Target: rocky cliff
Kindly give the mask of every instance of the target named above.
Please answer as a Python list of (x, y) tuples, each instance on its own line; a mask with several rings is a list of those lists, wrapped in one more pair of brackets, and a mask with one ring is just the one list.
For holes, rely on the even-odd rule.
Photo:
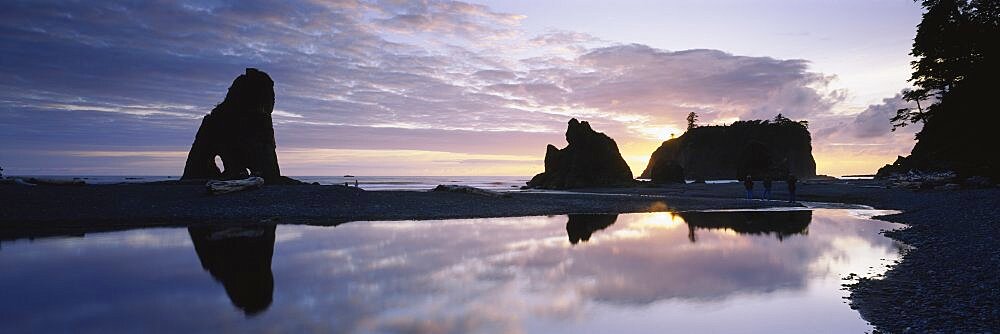
[(570, 119), (565, 136), (568, 144), (564, 149), (559, 149), (552, 145), (548, 145), (545, 160), (545, 172), (538, 174), (528, 182), (528, 188), (561, 189), (588, 187), (628, 185), (634, 182), (632, 172), (620, 153), (617, 145), (614, 140), (603, 133), (594, 131), (588, 122), (581, 122), (575, 119)]
[[(276, 154), (276, 147), (271, 115), (275, 103), (274, 82), (265, 72), (252, 68), (247, 68), (245, 73), (236, 78), (230, 87), (224, 100), (204, 117), (188, 155), (182, 178), (187, 180), (210, 179), (241, 179), (251, 175), (263, 177), (267, 183), (297, 183), (297, 181), (281, 176)], [(215, 161), (216, 156), (220, 158), (224, 169), (220, 170)]]
[(816, 164), (811, 152), (811, 137), (806, 126), (797, 122), (783, 119), (777, 122), (765, 121), (739, 121), (727, 126), (708, 126), (693, 128), (681, 136), (664, 142), (651, 156), (648, 165), (639, 178), (656, 178), (660, 175), (673, 175), (680, 167), (686, 179), (739, 179), (749, 174), (758, 177), (766, 173), (776, 178), (783, 178), (790, 173), (800, 177), (811, 177), (816, 175)]
[(892, 164), (879, 168), (876, 178), (891, 178), (896, 175), (912, 173), (919, 174), (941, 172), (956, 172), (961, 179), (976, 176), (990, 177), (994, 183), (1000, 182), (1000, 156), (993, 151), (999, 142), (995, 128), (1000, 122), (1000, 114), (989, 106), (995, 104), (993, 95), (996, 91), (995, 79), (1000, 73), (1000, 65), (995, 65), (994, 76), (987, 72), (974, 74), (963, 80), (963, 84), (954, 88), (937, 104), (927, 109), (939, 111), (923, 125), (922, 129), (916, 136), (917, 142), (908, 157), (900, 157)]

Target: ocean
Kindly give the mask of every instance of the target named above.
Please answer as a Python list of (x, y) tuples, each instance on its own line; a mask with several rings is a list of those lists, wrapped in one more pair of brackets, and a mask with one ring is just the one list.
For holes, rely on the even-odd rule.
[[(398, 190), (421, 191), (430, 190), (440, 184), (463, 185), (492, 190), (517, 190), (526, 183), (531, 177), (523, 176), (289, 176), (295, 179), (308, 183), (317, 182), (324, 185), (341, 184), (347, 184), (354, 186), (356, 181), (359, 187), (366, 190)], [(36, 175), (27, 177), (62, 179), (81, 179), (90, 184), (140, 183), (173, 180), (178, 180), (179, 176), (69, 176), (65, 175), (55, 176)]]
[[(309, 183), (318, 182), (324, 185), (342, 184), (355, 185), (365, 190), (378, 191), (398, 190), (411, 191), (428, 191), (441, 184), (454, 185), (463, 185), (498, 191), (507, 191), (518, 190), (530, 180), (531, 176), (289, 176), (295, 179)], [(62, 179), (81, 179), (90, 184), (138, 183), (177, 180), (179, 176), (72, 176), (62, 175), (56, 176), (34, 175), (22, 177), (32, 177)], [(705, 183), (714, 184), (740, 182), (737, 180), (710, 180)], [(841, 177), (840, 180), (860, 180), (871, 179), (871, 177)]]

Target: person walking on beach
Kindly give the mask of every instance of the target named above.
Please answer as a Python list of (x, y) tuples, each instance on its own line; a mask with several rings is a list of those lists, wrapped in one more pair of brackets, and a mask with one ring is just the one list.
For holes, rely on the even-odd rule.
[(796, 198), (796, 188), (797, 178), (793, 175), (790, 174), (787, 180), (788, 192), (789, 190), (790, 197), (789, 201), (790, 203), (794, 203), (796, 201), (795, 196)]
[(752, 177), (751, 175), (747, 175), (745, 179), (744, 184), (746, 191), (746, 199), (752, 199), (753, 191), (753, 182)]
[(771, 196), (772, 183), (772, 179), (770, 175), (765, 176), (765, 177), (763, 181), (763, 185), (764, 189), (762, 195), (762, 200), (769, 200), (770, 194)]

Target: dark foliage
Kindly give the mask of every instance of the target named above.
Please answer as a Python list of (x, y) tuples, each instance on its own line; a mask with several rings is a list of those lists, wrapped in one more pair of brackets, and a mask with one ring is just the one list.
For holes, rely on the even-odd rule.
[(687, 130), (690, 130), (697, 127), (698, 126), (697, 124), (698, 116), (696, 113), (692, 112), (690, 113), (689, 113), (686, 119), (687, 121)]
[(673, 165), (678, 165), (686, 179), (740, 179), (749, 174), (759, 179), (765, 175), (770, 175), (774, 178), (783, 178), (790, 173), (800, 177), (808, 177), (815, 176), (816, 165), (811, 153), (811, 137), (806, 123), (793, 121), (779, 114), (774, 120), (758, 120), (738, 121), (728, 126), (702, 126), (690, 130), (680, 137), (666, 141), (651, 155), (649, 163), (640, 177), (651, 178), (659, 173), (670, 174), (666, 169), (674, 169)]
[[(953, 170), (964, 176), (985, 175), (998, 179), (998, 160), (995, 154), (984, 152), (992, 149), (998, 142), (993, 132), (1000, 121), (992, 96), (1000, 70), (998, 55), (998, 42), (1000, 38), (1000, 0), (926, 0), (921, 3), (927, 9), (918, 28), (911, 54), (918, 59), (913, 62), (913, 72), (910, 80), (916, 88), (903, 95), (906, 100), (918, 102), (918, 108), (899, 110), (891, 120), (895, 129), (913, 123), (924, 123), (924, 128), (915, 136), (918, 141), (909, 157), (901, 157), (893, 164), (880, 169), (879, 176), (916, 170), (924, 171)], [(928, 101), (935, 101), (929, 105), (919, 104)]]

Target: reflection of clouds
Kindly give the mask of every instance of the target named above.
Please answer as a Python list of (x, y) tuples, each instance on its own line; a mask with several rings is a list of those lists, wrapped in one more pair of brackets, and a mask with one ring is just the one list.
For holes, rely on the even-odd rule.
[(452, 305), (419, 305), (425, 310), (432, 311), (426, 313), (422, 312), (415, 314), (391, 315), (384, 318), (376, 324), (374, 329), (380, 332), (407, 333), (521, 333), (521, 320), (519, 313), (510, 311), (524, 308), (523, 302), (509, 297), (513, 291), (501, 289), (481, 300), (489, 300), (489, 302), (478, 301), (471, 301), (462, 305), (460, 309)]
[(131, 249), (156, 249), (160, 248), (189, 249), (192, 244), (190, 238), (183, 235), (173, 235), (162, 232), (168, 229), (155, 228), (131, 231), (126, 234), (114, 235), (103, 233), (84, 234), (77, 236), (60, 236), (38, 239), (30, 241), (25, 239), (5, 241), (0, 242), (5, 247), (19, 243), (27, 243), (40, 242), (51, 243), (49, 247), (57, 247), (72, 250), (76, 250), (85, 247), (89, 249), (101, 248), (113, 250), (125, 246)]
[[(1, 327), (40, 331), (64, 324), (78, 324), (73, 316), (98, 299), (103, 311), (90, 314), (88, 321), (96, 327), (136, 330), (155, 317), (166, 329), (231, 330), (370, 332), (528, 332), (538, 324), (585, 324), (601, 316), (594, 310), (646, 307), (663, 300), (693, 301), (713, 308), (739, 295), (777, 291), (792, 293), (808, 285), (813, 278), (844, 273), (843, 269), (867, 265), (863, 258), (882, 257), (895, 252), (892, 242), (876, 233), (890, 224), (862, 220), (838, 210), (815, 210), (809, 235), (778, 241), (774, 237), (739, 235), (730, 230), (699, 230), (698, 242), (690, 243), (680, 216), (664, 213), (619, 215), (614, 224), (594, 233), (590, 242), (571, 247), (566, 239), (566, 216), (455, 220), (432, 222), (359, 222), (330, 227), (282, 226), (277, 229), (272, 268), (274, 275), (274, 301), (269, 310), (248, 321), (233, 312), (223, 292), (201, 271), (196, 255), (188, 248), (111, 248), (105, 243), (89, 244), (90, 236), (77, 242), (72, 250), (61, 246), (63, 240), (13, 244), (0, 253), (0, 266), (24, 271), (0, 271), (0, 285), (26, 287), (0, 303), (0, 310), (16, 319), (30, 319), (32, 312), (51, 318), (44, 324), (5, 323)], [(98, 239), (110, 241), (149, 235), (169, 240), (187, 236), (174, 230), (100, 234)], [(51, 282), (73, 269), (72, 286), (89, 286), (88, 292)], [(8, 300), (28, 300), (15, 310)], [(89, 255), (82, 260), (68, 255), (70, 251)], [(176, 307), (179, 300), (186, 301), (183, 310)], [(156, 271), (140, 265), (155, 263)], [(105, 284), (123, 284), (122, 290)], [(26, 284), (43, 278), (44, 283)]]
[(659, 232), (676, 228), (685, 223), (684, 219), (680, 216), (671, 212), (658, 212), (649, 214), (643, 219), (628, 221), (626, 228), (614, 231), (609, 236), (610, 240), (607, 241), (613, 242), (619, 239), (635, 239), (644, 238)]
[[(814, 218), (818, 224), (810, 227), (814, 234), (833, 236), (828, 239), (831, 246), (810, 265), (812, 272), (817, 274), (826, 273), (855, 273), (863, 275), (872, 271), (869, 267), (875, 263), (874, 259), (889, 259), (895, 257), (901, 244), (894, 240), (882, 237), (870, 237), (880, 234), (880, 230), (900, 228), (904, 225), (881, 222), (871, 219), (871, 217), (895, 213), (899, 211), (885, 210), (851, 210), (814, 210), (823, 213)], [(834, 224), (839, 220), (850, 218), (862, 220), (857, 225), (848, 227), (841, 224)], [(867, 259), (870, 261), (858, 261), (858, 259)]]
[[(769, 291), (780, 287), (803, 286), (804, 271), (802, 258), (813, 252), (806, 245), (792, 251), (767, 247), (768, 241), (731, 235), (723, 230), (705, 233), (695, 245), (688, 242), (686, 229), (677, 229), (675, 225), (663, 224), (664, 215), (622, 215), (623, 228), (595, 236), (597, 241), (566, 255), (573, 260), (574, 265), (559, 279), (572, 282), (576, 277), (586, 277), (596, 281), (590, 287), (581, 291), (596, 300), (622, 304), (645, 304), (666, 298), (708, 299), (720, 297), (736, 292)], [(562, 254), (542, 253), (538, 256), (562, 256)]]
[[(842, 247), (858, 248), (854, 241), (870, 244), (877, 234), (852, 236), (852, 227), (836, 230), (813, 227), (809, 238), (795, 238), (783, 241), (778, 248), (776, 238), (763, 236), (748, 237), (726, 229), (702, 231), (698, 243), (690, 244), (680, 216), (663, 213), (642, 215), (622, 215), (617, 222), (606, 230), (595, 232), (592, 241), (575, 248), (568, 248), (564, 236), (553, 236), (552, 224), (561, 224), (562, 217), (532, 217), (529, 224), (509, 224), (515, 219), (506, 219), (503, 230), (481, 222), (468, 224), (456, 223), (437, 226), (433, 224), (406, 223), (412, 235), (424, 240), (408, 240), (417, 245), (445, 245), (453, 235), (471, 236), (477, 240), (476, 246), (427, 255), (454, 257), (438, 269), (420, 264), (427, 258), (413, 259), (411, 263), (429, 270), (407, 279), (434, 293), (435, 304), (408, 303), (405, 307), (408, 318), (375, 316), (385, 329), (427, 329), (419, 319), (437, 319), (449, 329), (467, 331), (469, 323), (482, 323), (480, 329), (500, 325), (483, 321), (479, 301), (488, 300), (491, 309), (552, 319), (570, 319), (581, 317), (592, 302), (618, 304), (647, 304), (660, 300), (677, 298), (711, 302), (730, 295), (804, 287), (818, 263), (824, 263), (826, 254), (843, 253)], [(426, 298), (426, 290), (405, 290), (383, 291), (381, 296), (367, 296), (374, 299), (419, 300)], [(439, 317), (442, 305), (469, 305), (470, 308), (448, 309), (446, 317)], [(512, 295), (529, 304), (520, 309), (508, 301)], [(371, 225), (397, 231), (402, 229), (389, 223)], [(827, 224), (846, 216), (823, 219)], [(445, 235), (436, 235), (431, 231), (440, 231), (447, 227)], [(366, 234), (379, 235), (378, 227)], [(859, 254), (846, 253), (848, 261)], [(830, 215), (824, 212), (815, 216), (822, 218)], [(853, 240), (850, 244), (839, 243), (845, 239)], [(349, 224), (341, 227), (363, 227)]]

